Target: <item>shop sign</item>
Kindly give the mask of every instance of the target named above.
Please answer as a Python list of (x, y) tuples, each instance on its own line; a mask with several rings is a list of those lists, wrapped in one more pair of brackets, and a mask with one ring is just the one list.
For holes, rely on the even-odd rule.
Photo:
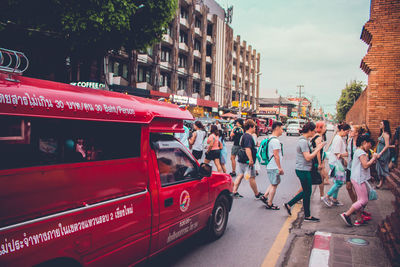
[[(241, 106), (242, 104), (242, 108), (250, 108), (250, 101), (242, 101)], [(239, 101), (232, 101), (231, 106), (234, 107), (239, 107)]]
[(105, 88), (105, 84), (104, 83), (94, 82), (89, 82), (81, 81), (79, 82), (71, 82), (70, 85), (72, 85), (76, 86), (89, 88), (96, 89), (103, 89)]
[(291, 112), (291, 117), (297, 117), (298, 116), (297, 112)]
[(170, 95), (170, 100), (175, 103), (182, 104), (197, 105), (197, 99), (195, 98), (185, 96), (175, 95)]
[(213, 107), (212, 110), (212, 112), (218, 112), (218, 108), (217, 107)]

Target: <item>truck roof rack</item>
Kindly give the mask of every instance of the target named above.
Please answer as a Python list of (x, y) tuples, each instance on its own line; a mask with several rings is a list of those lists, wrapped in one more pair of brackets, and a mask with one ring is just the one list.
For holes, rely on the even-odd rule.
[(10, 75), (7, 79), (6, 77), (7, 80), (12, 81), (19, 82), (13, 78), (12, 78), (11, 74), (22, 75), (24, 71), (28, 69), (29, 65), (29, 61), (25, 54), (21, 52), (7, 49), (3, 48), (0, 48), (0, 72), (2, 72)]

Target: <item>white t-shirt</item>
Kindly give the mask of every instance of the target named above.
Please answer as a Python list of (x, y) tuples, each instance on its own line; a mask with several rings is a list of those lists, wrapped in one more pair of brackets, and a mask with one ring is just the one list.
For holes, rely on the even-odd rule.
[(370, 172), (370, 168), (365, 169), (362, 165), (360, 159), (361, 155), (368, 155), (365, 151), (361, 149), (357, 149), (354, 153), (351, 169), (351, 179), (358, 183), (358, 184), (362, 184), (363, 183), (371, 178)]
[(275, 160), (275, 157), (271, 157), (274, 155), (274, 150), (279, 150), (280, 162), (282, 168), (282, 160), (283, 156), (282, 152), (281, 145), (280, 141), (275, 137), (274, 137), (269, 141), (268, 146), (268, 157), (271, 158), (271, 159), (266, 168), (269, 169), (278, 169), (278, 167)]
[(334, 163), (337, 159), (338, 158), (334, 155), (337, 154), (342, 154), (346, 152), (346, 146), (345, 142), (342, 137), (338, 136), (340, 135), (335, 135), (335, 136), (332, 142), (330, 150), (329, 163), (329, 164), (334, 165)]

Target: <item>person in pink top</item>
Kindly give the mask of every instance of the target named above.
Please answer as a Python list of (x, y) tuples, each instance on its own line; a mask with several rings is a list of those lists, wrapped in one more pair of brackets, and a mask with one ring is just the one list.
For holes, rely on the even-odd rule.
[(213, 160), (218, 171), (218, 172), (222, 172), (222, 168), (220, 162), (220, 156), (222, 145), (219, 141), (219, 133), (218, 129), (216, 125), (211, 125), (210, 135), (209, 136), (207, 140), (208, 147), (207, 148), (205, 155), (206, 156), (204, 162), (207, 164)]

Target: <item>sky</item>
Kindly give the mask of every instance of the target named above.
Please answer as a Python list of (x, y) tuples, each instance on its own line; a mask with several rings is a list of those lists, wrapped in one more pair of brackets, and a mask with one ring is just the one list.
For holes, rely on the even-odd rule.
[(336, 102), (339, 98), (342, 90), (352, 80), (362, 81), (366, 85), (368, 76), (359, 68), (361, 60), (365, 55), (368, 47), (360, 38), (363, 25), (368, 21), (369, 17), (370, 0), (216, 0), (223, 8), (234, 5), (232, 26), (235, 36), (239, 35), (261, 54), (260, 79), (260, 97), (273, 97), (276, 91), (283, 96), (293, 96), (298, 95), (298, 85), (304, 85), (302, 90), (307, 97), (316, 99), (325, 112), (335, 112)]

